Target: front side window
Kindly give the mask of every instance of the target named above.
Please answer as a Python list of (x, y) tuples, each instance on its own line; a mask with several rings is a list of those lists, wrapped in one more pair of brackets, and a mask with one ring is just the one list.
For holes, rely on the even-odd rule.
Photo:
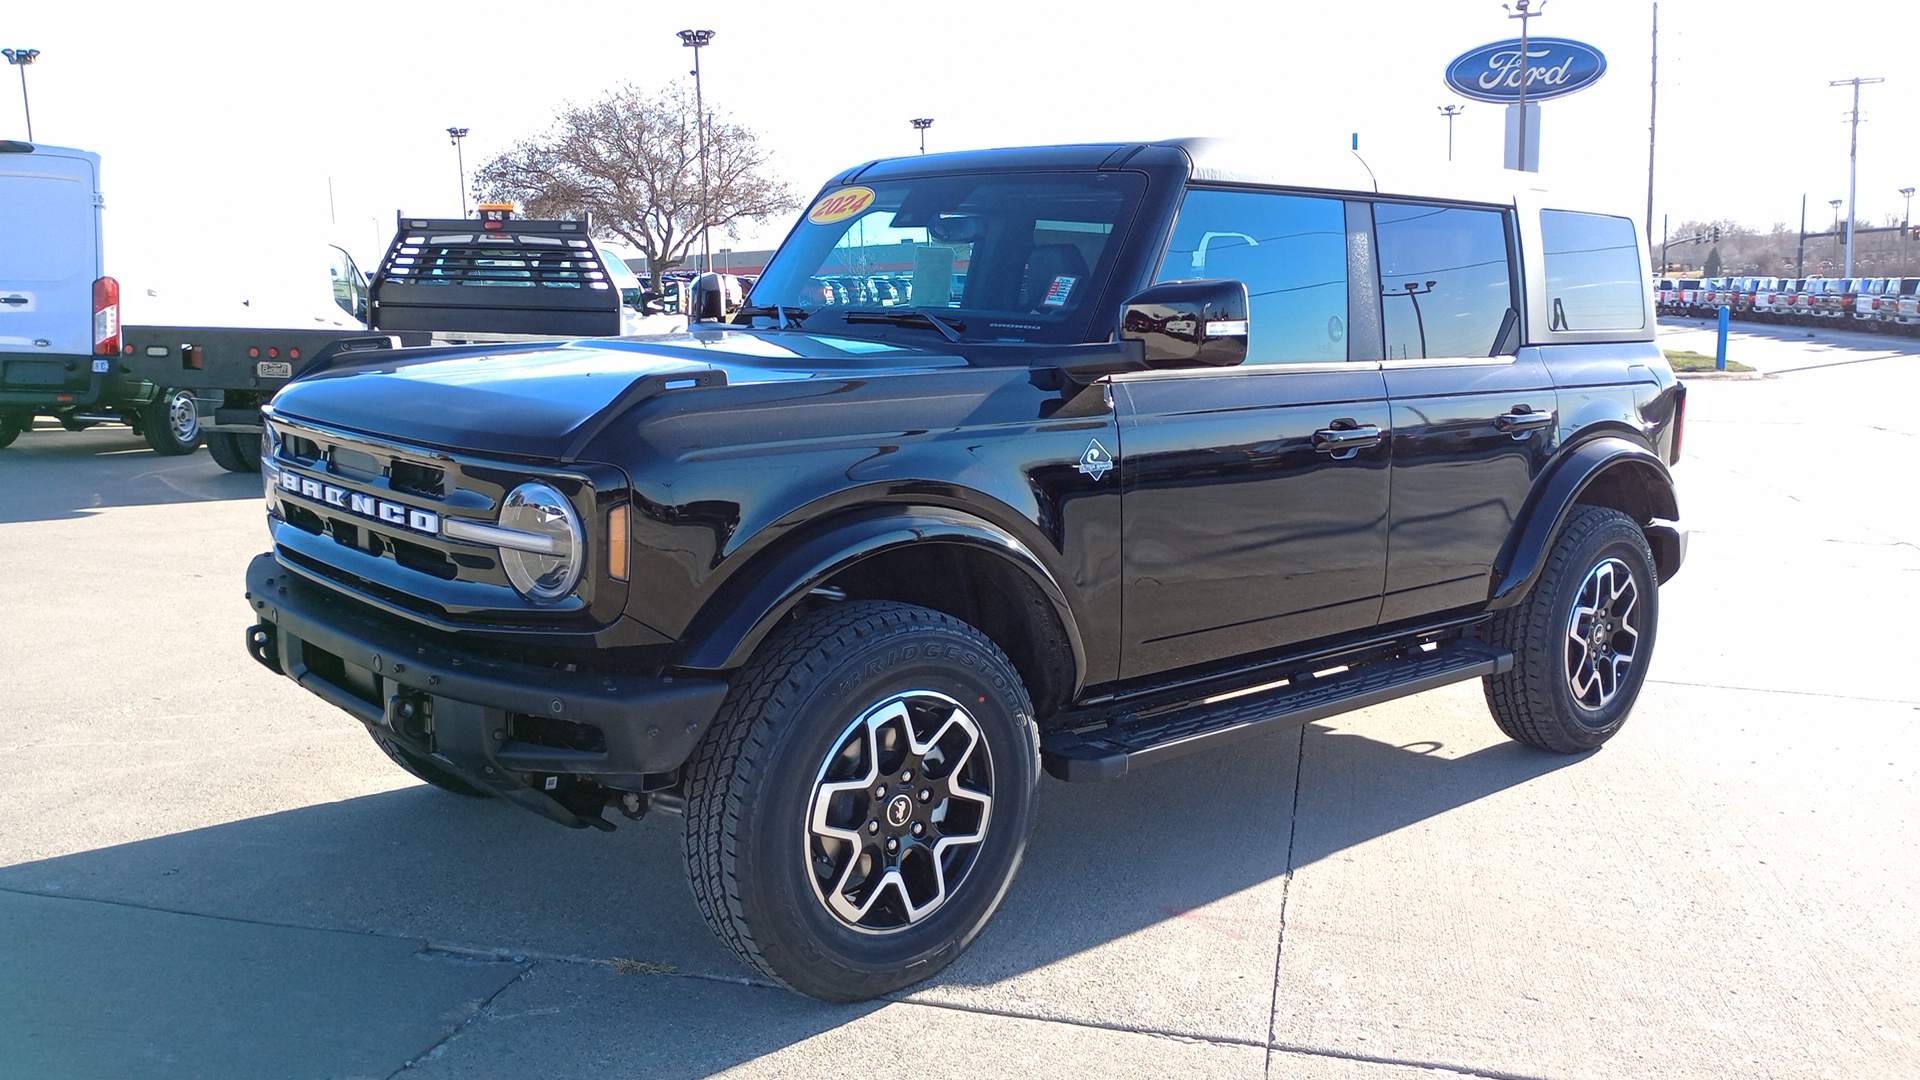
[(1265, 193), (1195, 189), (1185, 195), (1173, 237), (1155, 280), (1234, 279), (1247, 285), (1250, 308), (1248, 363), (1337, 362), (1348, 359), (1346, 328), (1348, 294), (1345, 208), (1338, 199)]
[(773, 319), (804, 317), (808, 331), (951, 334), (965, 340), (1061, 343), (1083, 341), (1096, 315), (1115, 316), (1095, 309), (1144, 188), (1145, 178), (1132, 173), (1023, 173), (937, 176), (849, 185), (821, 193), (754, 287), (753, 303), (756, 314), (779, 308)]
[(1510, 334), (1514, 303), (1505, 217), (1500, 211), (1424, 204), (1379, 202), (1374, 208), (1381, 280), (1382, 317), (1387, 360), (1486, 357), (1510, 351), (1517, 338)]

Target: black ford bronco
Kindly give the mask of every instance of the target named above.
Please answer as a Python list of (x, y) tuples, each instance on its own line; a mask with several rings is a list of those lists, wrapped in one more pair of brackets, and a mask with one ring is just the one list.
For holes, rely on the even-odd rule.
[(1657, 630), (1658, 586), (1677, 571), (1687, 547), (1668, 467), (1679, 455), (1684, 395), (1656, 345), (1646, 259), (1633, 221), (1562, 206), (1536, 192), (1429, 192), (1277, 167), (1225, 143), (1190, 141), (981, 151), (870, 162), (834, 178), (808, 208), (738, 313), (670, 336), (349, 355), (286, 386), (266, 408), (265, 478), (272, 549), (248, 569), (252, 656), (352, 715), (400, 766), (441, 789), (509, 799), (566, 825), (611, 828), (608, 812), (683, 814), (687, 869), (698, 904), (718, 936), (772, 979), (825, 1000), (867, 999), (939, 972), (978, 934), (1007, 891), (1026, 846), (1042, 769), (1066, 781), (1110, 779), (1147, 764), (1477, 676), (1506, 735), (1549, 752), (1587, 752), (1618, 732), (1645, 678)]

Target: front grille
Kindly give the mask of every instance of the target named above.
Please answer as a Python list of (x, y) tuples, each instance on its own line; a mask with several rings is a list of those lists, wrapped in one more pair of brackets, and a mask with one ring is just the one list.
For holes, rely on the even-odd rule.
[(356, 592), (435, 617), (538, 612), (542, 617), (592, 604), (593, 574), (585, 575), (573, 601), (537, 607), (521, 597), (508, 580), (497, 549), (482, 542), (448, 537), (443, 528), (451, 520), (492, 526), (509, 491), (528, 480), (539, 479), (564, 494), (583, 522), (595, 522), (596, 493), (585, 475), (551, 472), (396, 443), (269, 415), (271, 459), (276, 478), (268, 512), (276, 518), (276, 539), (286, 559)]

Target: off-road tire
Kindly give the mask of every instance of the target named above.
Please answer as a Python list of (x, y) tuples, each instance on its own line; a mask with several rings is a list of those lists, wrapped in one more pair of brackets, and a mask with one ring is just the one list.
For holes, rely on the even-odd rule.
[(234, 432), (214, 431), (206, 433), (206, 445), (210, 455), (226, 471), (240, 473), (256, 473), (260, 471), (261, 456), (259, 436)]
[[(896, 602), (841, 603), (798, 620), (769, 637), (735, 678), (722, 710), (689, 763), (684, 850), (692, 892), (711, 929), (746, 962), (790, 989), (827, 1001), (862, 1001), (920, 981), (938, 972), (964, 951), (998, 907), (1019, 866), (1032, 826), (1039, 772), (1038, 737), (1027, 690), (1002, 650), (976, 628), (942, 613)], [(823, 865), (819, 820), (831, 776), (864, 721), (907, 699), (950, 703), (945, 732), (962, 716), (978, 731), (962, 758), (984, 751), (990, 775), (988, 813), (977, 819), (975, 848), (950, 889), (943, 872), (938, 897), (913, 921), (887, 929), (861, 928), (830, 905), (851, 878)], [(899, 796), (868, 801), (862, 786), (855, 818), (873, 817), (858, 833), (908, 810)], [(935, 858), (952, 817), (936, 826), (915, 820), (913, 836), (943, 836), (915, 858)], [(903, 909), (914, 904), (904, 881), (886, 900)], [(888, 887), (884, 872), (870, 868), (865, 876), (876, 896)], [(883, 832), (875, 845), (843, 848), (882, 857)], [(962, 795), (935, 796), (935, 805), (964, 806)], [(901, 835), (901, 867), (917, 841)], [(955, 793), (962, 788), (957, 765), (948, 765)], [(872, 758), (881, 761), (879, 735), (873, 735)]]
[(493, 798), (495, 793), (470, 783), (427, 756), (422, 755), (386, 737), (369, 732), (374, 741), (391, 760), (413, 776), (434, 787), (460, 795), (475, 798)]
[(204, 433), (198, 417), (198, 404), (190, 391), (182, 389), (165, 389), (143, 411), (143, 434), (149, 444), (157, 453), (168, 456), (181, 456), (193, 453), (200, 445)]
[[(1571, 754), (1594, 750), (1620, 731), (1642, 686), (1655, 641), (1658, 618), (1657, 575), (1650, 546), (1635, 520), (1611, 508), (1583, 506), (1572, 511), (1556, 538), (1540, 577), (1522, 602), (1497, 612), (1481, 633), (1488, 642), (1511, 649), (1515, 659), (1511, 671), (1483, 679), (1486, 701), (1501, 731), (1516, 741), (1554, 752)], [(1631, 589), (1632, 607), (1618, 619), (1632, 628), (1612, 635), (1598, 630), (1608, 650), (1631, 640), (1630, 661), (1605, 691), (1595, 688), (1588, 703), (1575, 695), (1575, 679), (1586, 678), (1584, 645), (1569, 646), (1576, 623), (1576, 608), (1582, 608), (1583, 589), (1591, 589), (1604, 568), (1605, 575)]]

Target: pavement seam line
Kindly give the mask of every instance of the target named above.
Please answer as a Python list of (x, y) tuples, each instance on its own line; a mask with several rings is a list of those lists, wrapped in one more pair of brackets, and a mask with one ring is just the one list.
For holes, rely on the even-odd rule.
[(1263, 1074), (1271, 1077), (1277, 1030), (1277, 1020), (1288, 903), (1293, 878), (1306, 742), (1306, 725), (1299, 729), (1296, 753), (1296, 771), (1293, 783), (1293, 794), (1289, 818), (1289, 832), (1280, 905), (1270, 1003), (1269, 1026), (1267, 1035)]
[(1645, 681), (1649, 684), (1764, 694), (1779, 694), (1831, 699), (1836, 700), (1911, 706), (1920, 705), (1920, 700), (1849, 695), (1820, 692), (1692, 682), (1650, 678)]
[(509, 988), (528, 979), (532, 975), (534, 968), (530, 966), (519, 971), (474, 1007), (465, 1018), (444, 1032), (441, 1037), (421, 1052), (406, 1060), (386, 1080), (395, 1080), (407, 1071), (436, 1054), (481, 1018), (487, 1015), (495, 1000)]
[(1546, 1078), (1531, 1074), (1512, 1073), (1417, 1059), (1402, 1058), (1296, 1045), (1274, 1045), (1269, 1050), (1289, 1054), (1343, 1060), (1359, 1063), (1389, 1065), (1442, 1071), (1450, 1074), (1487, 1080), (1546, 1080)]

